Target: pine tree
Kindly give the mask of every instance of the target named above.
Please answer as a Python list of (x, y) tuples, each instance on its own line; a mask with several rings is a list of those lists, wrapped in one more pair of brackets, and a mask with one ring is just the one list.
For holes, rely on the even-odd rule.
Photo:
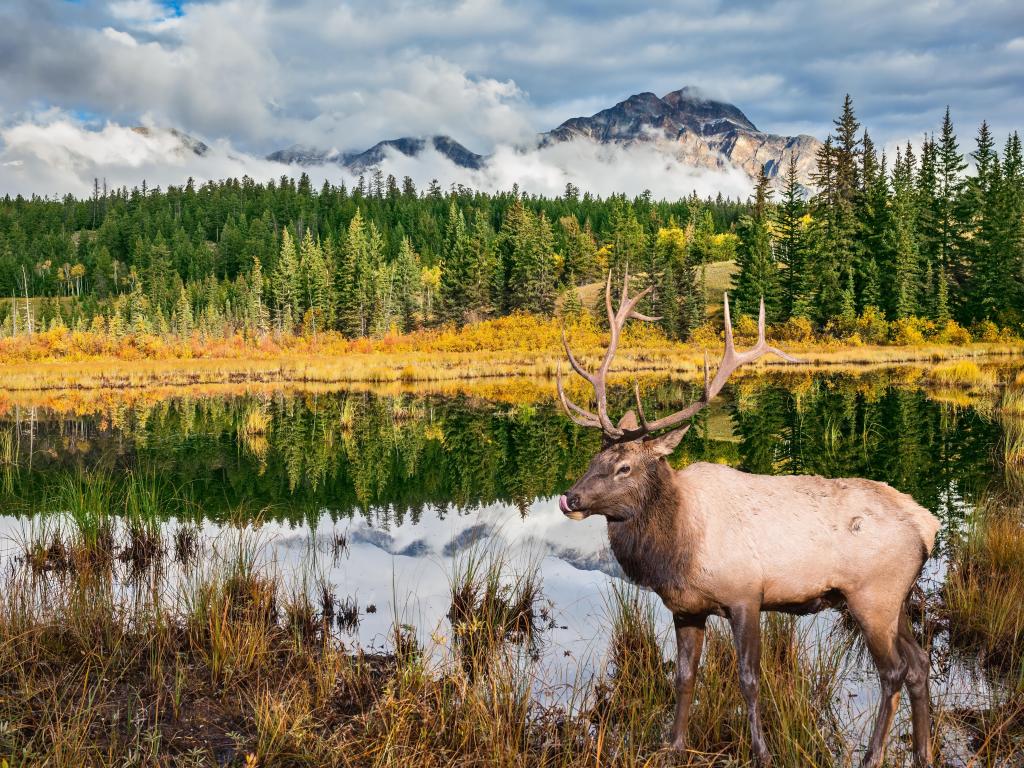
[(651, 311), (662, 318), (662, 327), (671, 338), (686, 339), (690, 334), (704, 319), (704, 300), (703, 291), (699, 290), (695, 267), (691, 261), (691, 253), (687, 231), (680, 228), (674, 218), (670, 218), (667, 226), (658, 230), (653, 249), (657, 272), (652, 278), (652, 283), (659, 287)]
[(581, 227), (579, 221), (575, 216), (570, 215), (560, 218), (558, 224), (560, 251), (564, 255), (563, 266), (563, 273), (566, 277), (570, 275), (583, 280), (598, 277), (598, 267), (596, 255), (596, 246), (593, 235), (589, 228)]
[(999, 203), (1002, 181), (1001, 167), (987, 123), (982, 122), (976, 140), (977, 147), (973, 155), (977, 173), (967, 181), (964, 191), (965, 233), (970, 235), (962, 245), (968, 263), (967, 272), (969, 280), (967, 301), (962, 314), (964, 320), (995, 319), (1005, 291), (1005, 273), (999, 233), (1002, 213)]
[(912, 155), (901, 154), (898, 150), (893, 172), (893, 193), (891, 203), (891, 212), (888, 218), (885, 234), (885, 248), (893, 254), (891, 293), (886, 309), (893, 317), (902, 318), (920, 314), (919, 294), (920, 288), (920, 257), (916, 232), (915, 201)]
[(781, 274), (782, 288), (780, 310), (780, 316), (787, 318), (798, 314), (798, 309), (806, 310), (808, 294), (807, 255), (802, 188), (799, 182), (795, 156), (791, 155), (784, 180), (783, 196), (777, 215), (776, 257), (782, 269)]
[(611, 221), (611, 252), (608, 266), (613, 274), (613, 283), (621, 283), (624, 271), (629, 264), (633, 264), (632, 272), (636, 272), (639, 265), (643, 264), (648, 253), (647, 235), (638, 220), (632, 205), (625, 200), (623, 195), (612, 200)]
[(335, 319), (336, 300), (333, 283), (322, 247), (319, 242), (313, 239), (311, 231), (307, 228), (300, 247), (300, 267), (305, 284), (304, 297), (305, 301), (304, 306), (308, 311), (311, 331), (315, 334), (319, 331), (332, 327)]
[(740, 242), (737, 252), (737, 272), (734, 278), (734, 307), (737, 315), (744, 314), (756, 316), (760, 301), (764, 300), (768, 321), (773, 322), (780, 320), (781, 298), (782, 294), (779, 268), (774, 256), (768, 205), (772, 192), (766, 170), (762, 167), (755, 188), (752, 212), (742, 217), (737, 228)]
[(890, 191), (888, 184), (885, 153), (880, 159), (876, 156), (873, 143), (865, 129), (862, 140), (861, 189), (857, 202), (856, 213), (858, 229), (857, 238), (857, 307), (862, 310), (872, 307), (880, 309), (883, 305), (881, 274), (892, 268), (892, 255), (887, 246), (886, 235), (888, 224)]
[(362, 335), (372, 332), (376, 335), (381, 335), (389, 330), (393, 312), (392, 298), (393, 274), (384, 261), (384, 240), (374, 221), (370, 221), (367, 227), (365, 260), (359, 271), (359, 296), (362, 318)]
[(336, 280), (337, 312), (338, 327), (345, 335), (350, 337), (366, 335), (366, 309), (362, 286), (363, 276), (368, 264), (369, 241), (361, 212), (358, 208), (350, 222), (341, 252)]
[(411, 242), (408, 237), (404, 237), (401, 242), (396, 262), (396, 302), (402, 330), (406, 333), (414, 328), (419, 293), (420, 275), (419, 258), (413, 249)]
[(549, 314), (553, 311), (556, 292), (556, 262), (553, 247), (553, 233), (545, 215), (536, 216), (524, 206), (521, 199), (517, 197), (507, 212), (496, 241), (504, 282), (503, 298), (508, 311), (522, 310), (542, 314)]
[(479, 209), (475, 215), (469, 234), (470, 242), (470, 279), (467, 289), (466, 298), (469, 311), (477, 318), (481, 318), (491, 312), (498, 303), (494, 287), (498, 280), (499, 272), (494, 246), (494, 233), (485, 214)]
[(563, 296), (560, 315), (564, 322), (576, 322), (585, 315), (586, 311), (584, 306), (580, 298), (572, 276), (570, 274)]
[(174, 328), (179, 337), (183, 338), (187, 338), (192, 335), (194, 324), (191, 302), (184, 286), (182, 286), (175, 306), (174, 315)]
[(1002, 270), (1006, 288), (1001, 306), (1001, 315), (1005, 323), (1012, 323), (1020, 327), (1024, 318), (1024, 155), (1019, 134), (1015, 132), (1008, 137), (1003, 154), (1002, 170), (998, 185), (1000, 189), (996, 195), (997, 218), (1000, 223), (996, 242), (993, 250), (1001, 255)]
[(248, 308), (247, 307), (248, 320), (254, 330), (259, 333), (264, 333), (268, 329), (269, 319), (266, 306), (263, 301), (263, 295), (264, 281), (261, 262), (258, 256), (252, 255), (252, 266), (249, 283)]
[[(820, 168), (818, 173), (831, 182), (819, 195), (817, 215), (824, 223), (822, 244), (825, 256), (831, 263), (824, 268), (829, 272), (834, 271), (839, 286), (841, 284), (839, 314), (848, 314), (849, 290), (856, 280), (857, 254), (856, 240), (859, 228), (856, 213), (861, 195), (860, 171), (862, 152), (859, 121), (855, 117), (851, 97), (846, 94), (841, 114), (834, 122), (835, 130), (830, 149), (826, 152), (829, 167), (824, 175)], [(838, 307), (832, 306), (819, 306), (819, 311), (834, 313)]]
[(293, 324), (301, 315), (300, 308), (302, 292), (301, 275), (299, 269), (299, 261), (294, 242), (288, 229), (284, 228), (282, 232), (280, 254), (271, 281), (278, 316), (277, 320), (280, 329), (290, 333), (293, 329)]
[(442, 315), (446, 320), (461, 325), (472, 308), (470, 296), (474, 280), (473, 267), (473, 256), (470, 239), (467, 233), (464, 215), (453, 198), (450, 203), (442, 251), (440, 298)]
[(936, 152), (936, 167), (937, 195), (935, 203), (936, 243), (936, 256), (938, 265), (943, 269), (954, 291), (958, 292), (967, 283), (966, 264), (962, 258), (961, 242), (963, 225), (962, 220), (963, 214), (961, 197), (964, 184), (962, 174), (966, 165), (959, 150), (948, 106), (947, 106)]
[[(940, 236), (936, 216), (938, 206), (938, 182), (936, 172), (936, 146), (932, 137), (926, 136), (922, 143), (920, 164), (916, 178), (916, 230), (918, 237), (918, 248), (925, 278), (922, 289), (931, 306), (927, 309), (934, 310), (934, 277), (939, 265), (939, 246)], [(908, 141), (903, 159), (913, 167), (914, 159), (912, 148)]]

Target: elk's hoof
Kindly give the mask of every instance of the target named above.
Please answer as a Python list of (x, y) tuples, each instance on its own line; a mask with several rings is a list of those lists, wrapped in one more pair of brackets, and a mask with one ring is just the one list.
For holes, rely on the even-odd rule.
[(682, 737), (673, 738), (670, 734), (663, 742), (663, 749), (680, 753), (685, 752), (687, 748), (686, 739)]

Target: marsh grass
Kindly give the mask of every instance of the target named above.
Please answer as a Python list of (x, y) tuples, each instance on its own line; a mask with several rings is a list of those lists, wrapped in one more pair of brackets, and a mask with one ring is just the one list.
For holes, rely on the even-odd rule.
[[(450, 574), (450, 634), (437, 629), (428, 644), (397, 610), (385, 649), (372, 654), (354, 648), (334, 629), (360, 613), (354, 598), (341, 598), (319, 572), (317, 541), (311, 537), (309, 562), (297, 580), (280, 573), (262, 528), (228, 524), (210, 540), (191, 522), (154, 528), (161, 551), (188, 552), (188, 557), (152, 557), (142, 565), (146, 578), (133, 577), (133, 562), (115, 555), (131, 547), (132, 527), (104, 521), (100, 509), (131, 510), (145, 530), (184, 503), (180, 494), (145, 475), (125, 487), (97, 473), (68, 481), (48, 497), (64, 514), (27, 520), (22, 550), (37, 554), (5, 564), (0, 574), (0, 757), (13, 766), (396, 766), (501, 766), (557, 768), (592, 766), (742, 766), (750, 763), (746, 720), (730, 632), (722, 620), (710, 620), (689, 729), (691, 751), (679, 757), (661, 748), (674, 706), (672, 640), (663, 608), (651, 594), (614, 581), (601, 620), (609, 629), (605, 668), (596, 678), (584, 673), (554, 692), (532, 649), (544, 640), (544, 600), (537, 561), (513, 561), (505, 552), (472, 547)], [(1009, 682), (1020, 663), (1024, 543), (1019, 516), (1003, 511), (979, 517), (951, 555), (950, 584), (944, 593), (958, 646), (987, 649), (999, 681), (986, 705), (970, 709), (936, 706), (937, 730), (967, 734), (965, 765), (1007, 766), (1020, 754), (1024, 687)], [(761, 703), (770, 747), (778, 766), (847, 766), (853, 759), (850, 735), (836, 707), (850, 655), (850, 637), (826, 622), (767, 615), (763, 620)], [(114, 554), (96, 568), (94, 555), (74, 554), (86, 544)], [(38, 567), (55, 561), (54, 544), (67, 548), (68, 567)], [(906, 747), (893, 743), (891, 765), (902, 765)]]
[(495, 650), (502, 648), (506, 643), (529, 644), (536, 640), (539, 617), (537, 607), (541, 594), (539, 569), (534, 562), (514, 569), (506, 554), (489, 547), (472, 546), (457, 562), (450, 583), (451, 600), (447, 616), (453, 631), (457, 649), (468, 672), (488, 671)]
[[(560, 321), (527, 315), (515, 315), (467, 325), (461, 329), (447, 328), (350, 340), (333, 333), (310, 339), (293, 337), (249, 339), (239, 336), (204, 344), (195, 339), (164, 340), (153, 337), (115, 337), (61, 330), (0, 341), (0, 382), (8, 393), (33, 391), (51, 397), (55, 391), (114, 391), (235, 384), (254, 386), (269, 384), (437, 384), (530, 376), (551, 380), (564, 357), (560, 341)], [(936, 339), (903, 346), (854, 345), (832, 338), (786, 341), (786, 348), (812, 366), (922, 364), (987, 355), (1018, 355), (1022, 342), (1011, 338), (963, 346)], [(642, 325), (626, 327), (616, 363), (623, 370), (650, 373), (700, 375), (704, 348), (720, 348), (720, 330), (708, 324), (697, 343), (683, 344), (669, 340), (657, 328)], [(595, 321), (585, 319), (569, 329), (572, 343), (584, 365), (597, 365), (608, 342)], [(250, 449), (258, 453), (264, 443), (260, 412), (252, 411), (242, 425)], [(785, 329), (772, 329), (771, 336), (785, 335)], [(959, 387), (964, 376), (950, 372)]]
[(1024, 692), (1024, 519), (1019, 505), (1003, 505), (996, 501), (990, 501), (976, 510), (963, 537), (963, 542), (954, 550), (943, 594), (948, 615), (952, 640), (956, 643), (981, 652), (987, 660), (1011, 672), (1011, 681)]
[[(850, 639), (834, 630), (822, 635), (817, 624), (775, 614), (766, 614), (762, 619), (761, 703), (765, 734), (778, 765), (831, 767), (849, 762), (848, 746), (835, 705)], [(657, 751), (667, 732), (675, 699), (670, 677), (675, 663), (664, 659), (664, 648), (672, 648), (671, 631), (658, 631), (657, 617), (661, 607), (651, 595), (629, 585), (617, 585), (610, 591), (609, 610), (612, 621), (608, 677), (599, 685), (596, 712), (599, 730), (606, 729), (644, 751)], [(708, 624), (689, 728), (689, 764), (751, 764), (745, 706), (739, 690), (737, 662), (731, 634), (725, 622), (712, 618)]]
[(1000, 445), (1003, 464), (1009, 466), (1018, 466), (1024, 463), (1024, 415), (1004, 412), (1000, 414), (999, 422), (1002, 428), (1002, 434), (1000, 438)]
[(995, 386), (996, 378), (993, 371), (983, 368), (973, 360), (957, 360), (940, 363), (929, 371), (929, 378), (941, 386), (974, 389), (989, 389)]

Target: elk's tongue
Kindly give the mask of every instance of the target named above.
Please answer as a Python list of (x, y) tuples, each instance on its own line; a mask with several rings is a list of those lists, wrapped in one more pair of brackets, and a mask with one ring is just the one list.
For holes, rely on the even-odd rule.
[(559, 506), (561, 513), (568, 514), (572, 512), (568, 504), (566, 495), (562, 494), (559, 498)]

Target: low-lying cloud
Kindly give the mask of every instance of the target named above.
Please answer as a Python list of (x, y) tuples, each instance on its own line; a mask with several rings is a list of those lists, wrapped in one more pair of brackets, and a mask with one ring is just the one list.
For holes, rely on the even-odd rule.
[[(69, 193), (81, 196), (91, 194), (96, 178), (111, 188), (140, 186), (144, 180), (149, 188), (182, 185), (190, 177), (199, 182), (247, 175), (258, 181), (307, 172), (317, 186), (325, 179), (352, 184), (358, 175), (334, 163), (308, 167), (278, 163), (238, 150), (227, 140), (210, 141), (201, 156), (180, 135), (155, 127), (141, 129), (110, 123), (93, 130), (66, 115), (56, 115), (47, 120), (24, 122), (0, 131), (0, 194), (58, 196)], [(445, 188), (459, 184), (483, 191), (509, 190), (516, 184), (525, 192), (553, 196), (561, 193), (569, 182), (584, 191), (605, 196), (614, 193), (637, 195), (648, 189), (655, 198), (677, 199), (695, 192), (702, 197), (719, 194), (744, 199), (752, 188), (746, 172), (727, 164), (721, 169), (695, 168), (650, 145), (614, 146), (579, 139), (538, 149), (526, 150), (507, 144), (498, 145), (485, 166), (478, 170), (459, 167), (431, 147), (413, 158), (391, 150), (380, 165), (382, 172), (411, 177), (420, 189), (435, 179)]]

